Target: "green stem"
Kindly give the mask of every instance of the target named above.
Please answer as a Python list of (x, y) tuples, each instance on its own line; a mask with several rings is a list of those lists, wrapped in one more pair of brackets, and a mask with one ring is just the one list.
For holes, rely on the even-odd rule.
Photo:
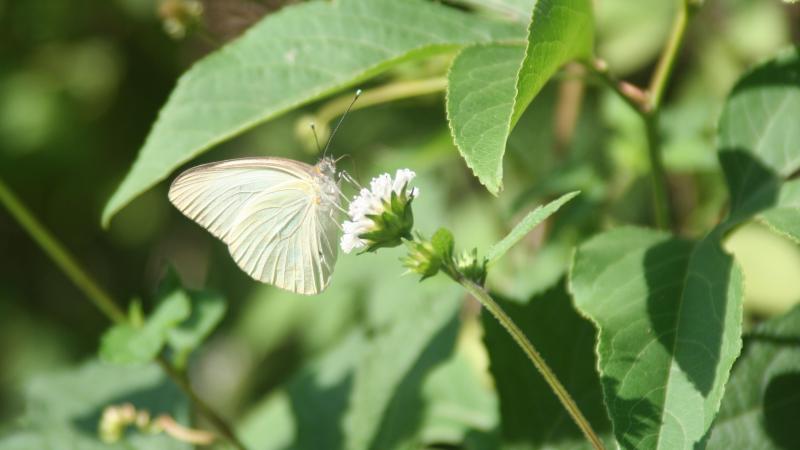
[(116, 323), (123, 323), (127, 321), (126, 314), (112, 299), (76, 262), (74, 257), (48, 232), (7, 187), (4, 182), (0, 179), (0, 201), (17, 221), (65, 274), (109, 319)]
[(659, 124), (657, 111), (648, 115), (645, 119), (645, 124), (648, 147), (648, 152), (653, 193), (653, 206), (656, 224), (659, 229), (668, 230), (672, 227), (672, 221), (669, 196), (667, 188), (667, 180), (661, 148), (661, 138), (659, 132)]
[(661, 105), (664, 93), (674, 67), (677, 55), (683, 43), (689, 21), (691, 17), (698, 7), (698, 3), (690, 0), (683, 0), (680, 5), (668, 40), (651, 79), (648, 91), (650, 96), (649, 106), (650, 111), (658, 111)]
[[(42, 249), (83, 293), (93, 303), (114, 323), (121, 324), (129, 322), (125, 313), (118, 305), (80, 265), (77, 261), (55, 237), (44, 227), (0, 179), (0, 201), (28, 234), (37, 242)], [(208, 419), (233, 446), (240, 450), (246, 450), (225, 420), (219, 415), (195, 393), (185, 377), (181, 375), (164, 357), (158, 356), (157, 361), (171, 379), (182, 389), (202, 415)]]
[(540, 354), (522, 331), (494, 300), (483, 287), (457, 273), (448, 273), (452, 278), (460, 284), (474, 297), (494, 316), (513, 338), (543, 377), (569, 414), (573, 420), (583, 433), (594, 449), (599, 450), (604, 449), (603, 443), (597, 435), (572, 398)]
[[(442, 77), (428, 79), (394, 82), (378, 87), (365, 90), (354, 105), (351, 110), (355, 110), (402, 99), (434, 93), (445, 90), (447, 83), (447, 79)], [(330, 123), (335, 118), (344, 113), (352, 101), (353, 95), (345, 95), (331, 101), (320, 108), (316, 115), (317, 120), (322, 124)]]

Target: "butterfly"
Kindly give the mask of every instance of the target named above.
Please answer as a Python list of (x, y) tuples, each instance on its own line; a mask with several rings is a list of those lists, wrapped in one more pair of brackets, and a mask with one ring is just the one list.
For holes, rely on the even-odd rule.
[(236, 159), (201, 165), (185, 171), (173, 181), (168, 194), (169, 199), (182, 213), (202, 226), (225, 243), (238, 266), (254, 279), (297, 293), (309, 295), (320, 293), (328, 286), (337, 257), (341, 191), (334, 160), (325, 156), (315, 165), (278, 157), (261, 157)]
[[(321, 293), (329, 284), (337, 257), (340, 228), (340, 213), (347, 213), (340, 204), (340, 199), (344, 198), (340, 186), (341, 179), (356, 182), (344, 172), (337, 172), (335, 159), (324, 156), (314, 165), (279, 157), (262, 157), (235, 159), (197, 166), (182, 173), (173, 181), (168, 194), (169, 199), (182, 213), (202, 226), (227, 245), (231, 255), (239, 267), (254, 279), (296, 293), (310, 295)], [(360, 94), (359, 90), (329, 137), (324, 150), (319, 150), (325, 155), (334, 135)]]

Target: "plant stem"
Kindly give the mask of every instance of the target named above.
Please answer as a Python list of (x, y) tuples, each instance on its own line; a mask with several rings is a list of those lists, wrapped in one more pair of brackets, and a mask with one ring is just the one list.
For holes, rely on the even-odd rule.
[(458, 273), (449, 272), (450, 276), (461, 285), (474, 297), (494, 316), (513, 338), (543, 377), (569, 414), (573, 420), (583, 433), (594, 449), (599, 450), (604, 449), (603, 443), (597, 435), (572, 398), (551, 369), (523, 332), (492, 298), (484, 288)]
[(664, 230), (669, 230), (672, 226), (672, 220), (670, 206), (670, 200), (667, 188), (667, 182), (666, 171), (663, 162), (661, 139), (659, 131), (658, 110), (652, 113), (647, 115), (644, 120), (648, 147), (648, 152), (653, 193), (653, 208), (657, 227)]
[[(42, 249), (98, 309), (102, 312), (113, 322), (117, 324), (123, 324), (129, 322), (125, 313), (118, 305), (80, 265), (77, 261), (57, 239), (41, 224), (0, 179), (0, 201), (28, 234), (37, 242)], [(233, 445), (240, 450), (246, 450), (225, 420), (220, 416), (195, 393), (185, 377), (180, 375), (177, 370), (163, 357), (159, 356), (156, 361), (170, 378), (176, 383), (190, 399), (194, 405), (220, 432)]]
[[(359, 97), (359, 101), (354, 104), (351, 110), (355, 110), (393, 101), (443, 91), (447, 85), (447, 79), (443, 77), (427, 79), (395, 82), (367, 90)], [(352, 101), (353, 95), (344, 95), (327, 103), (320, 108), (316, 114), (317, 120), (322, 124), (330, 123), (334, 118), (339, 116), (345, 111)]]
[(689, 0), (682, 0), (675, 18), (671, 32), (666, 45), (653, 74), (648, 90), (650, 99), (649, 102), (649, 110), (655, 112), (659, 110), (667, 84), (672, 73), (677, 55), (683, 43), (685, 36), (689, 20), (698, 7), (696, 2)]
[(7, 187), (4, 182), (0, 179), (0, 200), (17, 221), (65, 274), (86, 296), (99, 309), (111, 320), (116, 323), (123, 323), (127, 321), (126, 314), (111, 298), (75, 261), (74, 257), (49, 233)]

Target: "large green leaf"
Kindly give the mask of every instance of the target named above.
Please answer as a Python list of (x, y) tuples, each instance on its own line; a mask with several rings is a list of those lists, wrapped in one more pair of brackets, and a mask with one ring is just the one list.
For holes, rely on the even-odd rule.
[(105, 444), (98, 439), (97, 429), (103, 410), (106, 406), (130, 403), (138, 409), (149, 411), (152, 417), (165, 413), (185, 423), (189, 405), (173, 384), (166, 379), (157, 364), (125, 368), (92, 361), (78, 368), (34, 378), (25, 389), (26, 411), (16, 425), (0, 438), (0, 448), (7, 450), (71, 449), (78, 450), (132, 450), (139, 449), (190, 450), (191, 446), (173, 439), (163, 434), (151, 435), (129, 430), (123, 440), (115, 444)]
[[(590, 448), (590, 445), (537, 371), (507, 333), (492, 316), (484, 314), (485, 343), (490, 359), (490, 367), (500, 399), (501, 427), (505, 448), (524, 449), (541, 449), (546, 448), (569, 449)], [(497, 300), (503, 308), (522, 329), (563, 383), (595, 430), (606, 437), (608, 448), (612, 448), (611, 427), (604, 407), (599, 376), (596, 371), (595, 331), (590, 323), (575, 312), (563, 283), (524, 303)]]
[(593, 24), (590, 0), (539, 0), (535, 3), (530, 21), (527, 39), (524, 46), (502, 45), (481, 45), (467, 48), (458, 55), (450, 70), (447, 98), (447, 112), (454, 140), (467, 164), (490, 192), (497, 194), (502, 189), (503, 157), (508, 136), (524, 111), (549, 78), (567, 61), (591, 56), (593, 41)]
[(797, 432), (797, 414), (800, 409), (800, 334), (800, 307), (796, 307), (785, 315), (756, 326), (744, 338), (744, 349), (732, 372), (718, 416), (711, 433), (707, 448), (722, 450), (736, 448), (771, 450), (800, 448), (800, 436)]
[(800, 169), (800, 129), (797, 125), (800, 114), (800, 49), (791, 49), (748, 73), (736, 84), (727, 101), (720, 119), (718, 136), (719, 146), (719, 157), (724, 170), (731, 197), (731, 214), (733, 218), (743, 218), (779, 205), (781, 185), (785, 179)]
[(681, 240), (664, 233), (636, 228), (621, 228), (601, 234), (582, 245), (576, 253), (571, 274), (571, 287), (577, 308), (594, 322), (599, 332), (598, 355), (603, 389), (617, 441), (624, 448), (651, 449), (702, 449), (702, 441), (718, 410), (730, 369), (739, 352), (741, 344), (742, 276), (731, 257), (722, 251), (719, 242), (720, 228), (697, 243)]
[(247, 31), (243, 36), (200, 61), (182, 76), (160, 114), (131, 170), (107, 204), (103, 214), (103, 223), (107, 224), (113, 215), (138, 195), (169, 175), (175, 168), (207, 149), (275, 116), (368, 78), (400, 62), (464, 45), (499, 40), (524, 38), (524, 31), (518, 24), (493, 22), (440, 5), (420, 0), (341, 0), (337, 2), (315, 2), (289, 7), (267, 17)]
[(417, 432), (421, 425), (421, 411), (424, 405), (420, 392), (420, 386), (433, 368), (447, 360), (451, 354), (458, 329), (457, 310), (461, 302), (456, 286), (439, 285), (438, 293), (408, 299), (391, 327), (376, 338), (363, 356), (354, 375), (350, 406), (345, 424), (345, 449), (386, 449), (412, 445), (421, 446)]
[(752, 448), (771, 450), (800, 448), (800, 436), (797, 432), (797, 413), (800, 409), (800, 324), (800, 307), (796, 307), (785, 315), (756, 326), (744, 338), (745, 345), (741, 356), (734, 367), (708, 445), (709, 449)]

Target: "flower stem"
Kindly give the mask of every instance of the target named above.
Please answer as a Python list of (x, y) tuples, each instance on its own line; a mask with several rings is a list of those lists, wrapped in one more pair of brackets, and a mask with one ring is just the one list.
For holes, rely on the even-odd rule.
[[(107, 316), (113, 323), (120, 324), (127, 323), (128, 319), (125, 313), (118, 305), (80, 265), (77, 261), (68, 251), (33, 215), (0, 179), (0, 201), (28, 234), (33, 238), (42, 249), (97, 308)], [(239, 450), (245, 450), (245, 448), (233, 432), (231, 426), (196, 394), (186, 379), (163, 357), (159, 356), (156, 361), (170, 378), (181, 388), (204, 417), (209, 420), (232, 445)]]
[[(364, 91), (357, 102), (352, 106), (352, 110), (360, 109), (397, 100), (443, 91), (447, 85), (447, 79), (443, 77), (406, 81), (399, 81)], [(344, 113), (352, 101), (352, 95), (344, 95), (329, 102), (322, 106), (315, 115), (320, 124), (330, 123), (335, 118)]]
[(551, 369), (523, 332), (493, 299), (483, 287), (457, 273), (448, 273), (452, 278), (460, 284), (474, 297), (494, 316), (513, 338), (543, 377), (569, 414), (591, 444), (595, 450), (600, 450), (604, 449), (603, 443), (597, 435), (572, 398)]
[(671, 32), (666, 45), (653, 74), (648, 90), (650, 99), (649, 104), (651, 111), (656, 111), (660, 108), (665, 90), (674, 67), (676, 58), (684, 40), (689, 20), (698, 7), (698, 3), (691, 0), (682, 0), (675, 18)]

